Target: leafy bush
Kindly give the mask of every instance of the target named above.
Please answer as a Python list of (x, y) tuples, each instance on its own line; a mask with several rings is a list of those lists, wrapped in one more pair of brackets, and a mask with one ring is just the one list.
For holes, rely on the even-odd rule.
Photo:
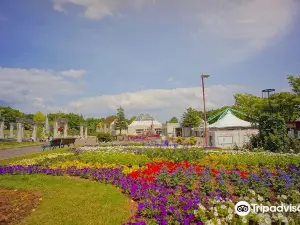
[(125, 165), (129, 166), (138, 165), (143, 165), (149, 162), (150, 162), (150, 160), (147, 156), (141, 155), (137, 155), (130, 153), (117, 153), (109, 152), (109, 153), (99, 151), (101, 152), (85, 152), (80, 155), (80, 161), (87, 163), (98, 163), (102, 164), (106, 163), (110, 163), (110, 164), (114, 163), (118, 165)]
[(300, 140), (294, 137), (289, 137), (289, 142), (288, 146), (289, 144), (289, 150), (290, 148), (293, 152), (294, 150), (294, 153), (300, 153)]
[(101, 132), (97, 134), (97, 138), (99, 142), (111, 142), (113, 138), (111, 134), (109, 133), (107, 133)]
[(153, 149), (146, 149), (142, 151), (142, 155), (143, 154), (152, 159), (155, 158), (162, 158), (174, 161), (175, 162), (179, 162), (184, 160), (189, 161), (197, 160), (202, 158), (205, 155), (199, 148), (195, 149), (177, 148), (179, 149), (165, 149), (155, 148)]
[(261, 116), (260, 115), (259, 124), (259, 134), (251, 137), (250, 139), (251, 147), (254, 148), (258, 148), (262, 147), (266, 150), (268, 150), (274, 152), (288, 152), (289, 150), (289, 140), (287, 135), (285, 122), (282, 117), (278, 114), (272, 115), (265, 114)]
[(176, 143), (180, 144), (184, 144), (183, 143), (185, 139), (183, 137), (179, 136), (178, 136), (176, 140)]
[(197, 143), (197, 139), (196, 138), (192, 136), (193, 137), (190, 137), (189, 143), (192, 145), (196, 145)]

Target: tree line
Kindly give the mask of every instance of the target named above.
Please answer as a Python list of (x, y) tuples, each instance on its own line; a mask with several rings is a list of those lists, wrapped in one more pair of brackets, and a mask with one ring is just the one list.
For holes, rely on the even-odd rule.
[[(268, 105), (268, 100), (259, 96), (246, 93), (239, 93), (234, 95), (235, 103), (231, 106), (225, 106), (215, 109), (207, 111), (207, 118), (209, 119), (215, 117), (210, 123), (216, 122), (219, 113), (230, 107), (244, 113), (237, 116), (242, 119), (251, 122), (257, 122), (260, 116), (266, 112), (266, 108)], [(116, 120), (115, 125), (115, 129), (118, 130), (127, 129), (128, 125), (133, 122), (136, 117), (126, 118), (124, 110), (121, 106), (117, 111), (115, 115), (111, 115), (105, 118), (99, 118), (91, 117), (86, 119), (81, 115), (73, 113), (63, 113), (61, 112), (48, 114), (49, 123), (52, 125), (55, 118), (61, 118), (68, 119), (68, 127), (75, 132), (79, 131), (79, 127), (81, 123), (86, 123), (88, 127), (89, 132), (95, 132), (98, 124), (110, 124)], [(279, 114), (283, 118), (285, 122), (293, 121), (300, 117), (300, 76), (288, 76), (287, 79), (291, 89), (291, 92), (278, 92), (270, 96), (270, 102), (275, 112)], [(200, 125), (204, 116), (203, 112), (190, 107), (183, 113), (180, 120), (173, 116), (167, 123), (179, 123), (184, 127), (196, 127)], [(41, 118), (45, 118), (45, 116), (42, 112), (38, 112), (35, 114), (27, 114), (16, 109), (6, 106), (0, 106), (1, 115), (5, 117), (5, 124), (8, 128), (10, 122), (15, 122), (17, 118), (26, 118), (36, 120), (41, 120)], [(25, 129), (30, 129), (30, 126), (25, 126)]]

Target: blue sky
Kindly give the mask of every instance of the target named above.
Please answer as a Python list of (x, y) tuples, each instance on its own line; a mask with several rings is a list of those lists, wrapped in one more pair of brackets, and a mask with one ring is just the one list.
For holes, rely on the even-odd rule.
[(56, 111), (74, 111), (87, 116), (103, 117), (115, 113), (117, 107), (123, 106), (130, 117), (141, 112), (150, 113), (158, 119), (162, 121), (181, 114), (188, 106), (202, 109), (200, 73), (208, 73), (212, 76), (206, 80), (207, 102), (209, 108), (214, 108), (234, 103), (233, 94), (243, 92), (259, 95), (263, 88), (274, 88), (278, 91), (286, 90), (288, 86), (286, 74), (299, 75), (300, 37), (300, 17), (299, 13), (300, 3), (296, 0), (260, 0), (244, 1), (222, 0), (205, 1), (189, 0), (69, 0), (2, 0), (0, 4), (0, 32), (1, 36), (0, 47), (0, 100), (27, 112), (41, 110), (46, 113)]

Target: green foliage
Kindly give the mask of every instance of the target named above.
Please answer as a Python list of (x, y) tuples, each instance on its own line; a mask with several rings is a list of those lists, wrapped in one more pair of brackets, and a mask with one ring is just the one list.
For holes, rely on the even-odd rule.
[(136, 118), (136, 116), (132, 116), (131, 118), (126, 120), (128, 125), (130, 125)]
[(299, 97), (300, 93), (300, 75), (297, 76), (299, 77), (294, 76), (296, 77), (292, 76), (288, 76), (289, 83), (294, 93), (296, 93)]
[(111, 134), (110, 133), (100, 132), (97, 134), (97, 138), (99, 142), (111, 142), (113, 138)]
[(96, 132), (96, 128), (98, 124), (104, 121), (104, 118), (87, 118), (86, 121), (88, 128), (89, 133), (93, 133)]
[(300, 117), (300, 96), (296, 96), (298, 95), (293, 93), (287, 92), (278, 92), (280, 93), (273, 94), (270, 98), (271, 103), (273, 107), (275, 107), (277, 112), (284, 118), (285, 122), (293, 121)]
[(178, 121), (177, 117), (172, 117), (169, 121), (168, 123), (178, 123)]
[(196, 145), (197, 144), (197, 140), (196, 137), (192, 137), (194, 136), (190, 137), (189, 142), (191, 145)]
[[(286, 126), (283, 118), (278, 114), (266, 115), (268, 114), (263, 114), (259, 119), (259, 132), (258, 137), (253, 138), (250, 140), (260, 142), (262, 146), (265, 150), (269, 150), (273, 152), (281, 152), (279, 151), (285, 152), (289, 150), (288, 147), (288, 138), (286, 130)], [(254, 147), (258, 143), (253, 143)]]
[[(246, 94), (240, 94), (240, 93), (234, 95), (235, 101), (235, 109), (236, 109), (244, 113), (249, 116), (250, 120), (250, 122), (254, 122), (254, 119), (259, 117), (264, 111), (264, 108), (267, 103), (267, 100), (260, 97), (245, 93)], [(247, 118), (240, 118), (245, 120)]]
[[(33, 116), (33, 120), (36, 122), (44, 122), (46, 117), (45, 116), (41, 111), (39, 111)], [(41, 126), (37, 126), (36, 130), (37, 128), (37, 137), (38, 139), (42, 139), (43, 137), (43, 128)]]
[(129, 153), (122, 153), (110, 152), (110, 153), (99, 151), (101, 152), (85, 152), (78, 156), (80, 157), (80, 161), (87, 163), (96, 163), (105, 164), (103, 163), (111, 164), (124, 165), (128, 166), (137, 165), (143, 165), (149, 162), (150, 162), (150, 160), (147, 156), (143, 155), (136, 155)]
[(177, 145), (178, 144), (182, 144), (185, 140), (186, 139), (180, 136), (178, 136), (176, 140)]
[(199, 126), (201, 122), (201, 118), (203, 117), (203, 113), (196, 110), (190, 107), (191, 108), (186, 109), (187, 111), (183, 113), (182, 117), (182, 121), (181, 125), (184, 127), (197, 127)]
[(16, 109), (10, 108), (12, 107), (0, 106), (0, 109), (1, 117), (5, 117), (5, 126), (8, 127), (9, 127), (9, 123), (15, 123), (17, 118), (24, 118), (24, 113), (23, 113), (20, 111)]
[(119, 130), (121, 135), (121, 131), (125, 129), (127, 129), (128, 126), (126, 120), (124, 110), (121, 106), (120, 108), (118, 108), (116, 117), (117, 117), (116, 121), (114, 125), (115, 130)]
[(143, 154), (152, 159), (157, 158), (162, 158), (174, 161), (175, 162), (179, 162), (184, 160), (188, 161), (192, 161), (202, 159), (205, 155), (205, 153), (197, 148), (186, 149), (182, 148), (176, 149), (165, 149), (155, 148), (153, 149), (145, 149), (142, 154)]

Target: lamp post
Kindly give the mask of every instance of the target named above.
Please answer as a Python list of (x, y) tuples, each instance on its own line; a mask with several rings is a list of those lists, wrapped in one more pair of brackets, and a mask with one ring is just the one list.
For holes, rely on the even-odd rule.
[(267, 93), (268, 103), (269, 108), (268, 109), (269, 112), (273, 112), (273, 108), (271, 106), (270, 97), (270, 93), (275, 92), (275, 89), (265, 89), (263, 90), (262, 91), (262, 98), (264, 98), (264, 93)]
[(203, 74), (201, 76), (202, 80), (202, 84), (203, 98), (204, 115), (204, 132), (205, 142), (205, 146), (208, 146), (208, 140), (207, 129), (206, 116), (206, 112), (205, 97), (204, 81), (204, 78), (207, 78), (211, 75)]

